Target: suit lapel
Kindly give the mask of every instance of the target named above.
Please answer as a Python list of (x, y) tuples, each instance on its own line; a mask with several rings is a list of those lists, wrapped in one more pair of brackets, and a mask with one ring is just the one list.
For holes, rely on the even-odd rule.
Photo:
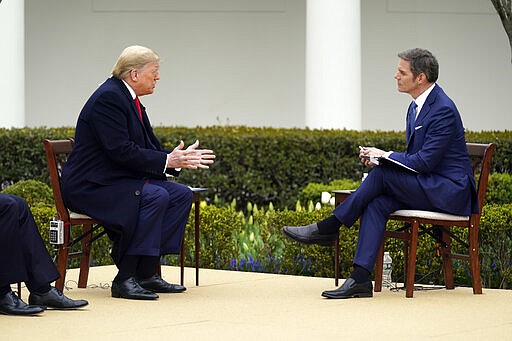
[(121, 80), (114, 77), (112, 78), (125, 96), (129, 102), (132, 109), (133, 116), (140, 126), (143, 132), (145, 141), (145, 148), (148, 148), (158, 150), (158, 149), (154, 142), (153, 143), (148, 129), (146, 129), (146, 124), (149, 128), (150, 124), (145, 111), (145, 107), (144, 107), (141, 102), (142, 120), (140, 119), (137, 107), (128, 89)]
[[(113, 79), (121, 91), (126, 97), (126, 98), (130, 104), (134, 116), (141, 126), (143, 128), (145, 127), (144, 126), (140, 119), (137, 107), (128, 89), (122, 81), (112, 76), (111, 79)], [(141, 109), (144, 117), (144, 110), (142, 104), (141, 105)]]
[(439, 86), (436, 84), (428, 96), (419, 113), (415, 122), (414, 127), (412, 130), (411, 135), (409, 142), (412, 140), (415, 134), (417, 128), (423, 125), (423, 123), (428, 115), (435, 100), (437, 96), (439, 90)]

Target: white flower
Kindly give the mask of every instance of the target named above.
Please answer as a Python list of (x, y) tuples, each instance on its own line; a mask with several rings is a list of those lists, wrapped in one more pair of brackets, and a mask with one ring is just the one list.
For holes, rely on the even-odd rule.
[(330, 203), (333, 207), (335, 204), (335, 198), (333, 195), (330, 200)]
[(319, 202), (317, 202), (315, 206), (315, 210), (320, 210), (322, 207), (321, 203)]
[(329, 202), (331, 198), (331, 194), (328, 192), (322, 192), (321, 195), (321, 202), (322, 204), (326, 204), (329, 203)]

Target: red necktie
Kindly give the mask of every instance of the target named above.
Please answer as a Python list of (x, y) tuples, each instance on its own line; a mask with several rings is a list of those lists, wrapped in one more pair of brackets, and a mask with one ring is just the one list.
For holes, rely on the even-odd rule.
[(142, 112), (139, 98), (138, 97), (137, 95), (134, 100), (137, 108), (138, 110), (139, 116), (142, 122)]

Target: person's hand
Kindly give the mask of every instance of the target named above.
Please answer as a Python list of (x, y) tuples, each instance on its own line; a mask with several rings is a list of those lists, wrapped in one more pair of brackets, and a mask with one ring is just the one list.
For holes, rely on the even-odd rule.
[(360, 151), (359, 152), (359, 156), (361, 163), (368, 167), (372, 167), (376, 166), (376, 164), (372, 162), (370, 158), (368, 157), (373, 157), (377, 158), (385, 154), (386, 152), (377, 148), (373, 147), (363, 147), (359, 146)]
[(199, 168), (204, 169), (208, 169), (210, 165), (214, 163), (215, 156), (212, 150), (208, 149), (196, 149), (199, 145), (199, 141), (197, 139), (195, 143), (189, 146), (185, 149), (183, 149), (185, 145), (183, 141), (180, 141), (180, 144), (172, 150), (173, 151), (168, 155), (166, 168), (180, 168), (197, 169)]

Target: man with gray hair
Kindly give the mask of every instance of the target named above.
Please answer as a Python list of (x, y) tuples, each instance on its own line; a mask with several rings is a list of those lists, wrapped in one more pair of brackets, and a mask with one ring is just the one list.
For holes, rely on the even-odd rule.
[(129, 46), (121, 53), (109, 78), (93, 93), (84, 106), (77, 120), (74, 147), (62, 172), (62, 192), (64, 201), (71, 210), (88, 215), (102, 222), (113, 241), (112, 257), (119, 270), (113, 281), (111, 291), (113, 297), (132, 299), (152, 300), (158, 298), (157, 293), (172, 293), (186, 291), (185, 287), (167, 282), (156, 273), (161, 255), (179, 253), (184, 231), (189, 215), (193, 195), (188, 186), (166, 180), (166, 173), (177, 176), (182, 168), (195, 169), (207, 169), (214, 161), (215, 156), (210, 149), (198, 149), (199, 140), (186, 148), (182, 140), (172, 151), (163, 149), (153, 131), (145, 109), (138, 97), (153, 93), (159, 78), (159, 56), (149, 48), (140, 46)]
[[(374, 147), (361, 147), (359, 154), (362, 163), (373, 169), (355, 192), (333, 210), (333, 215), (320, 222), (305, 226), (296, 227), (288, 226), (283, 228), (284, 234), (297, 241), (309, 244), (331, 244), (342, 225), (350, 228), (360, 217), (360, 227), (352, 274), (340, 288), (323, 292), (322, 296), (332, 298), (373, 297), (373, 287), (369, 277), (375, 265), (376, 257), (382, 241), (389, 214), (400, 209), (412, 209), (443, 212), (458, 215), (470, 215), (478, 210), (476, 189), (466, 145), (463, 125), (460, 115), (454, 103), (436, 83), (438, 76), (438, 61), (428, 50), (416, 48), (399, 53), (398, 67), (395, 76), (399, 92), (408, 93), (413, 99), (409, 106), (406, 121), (406, 152), (384, 151)], [(377, 166), (372, 160), (384, 156), (394, 161), (383, 163)], [(407, 167), (397, 166), (394, 162), (398, 162)]]

